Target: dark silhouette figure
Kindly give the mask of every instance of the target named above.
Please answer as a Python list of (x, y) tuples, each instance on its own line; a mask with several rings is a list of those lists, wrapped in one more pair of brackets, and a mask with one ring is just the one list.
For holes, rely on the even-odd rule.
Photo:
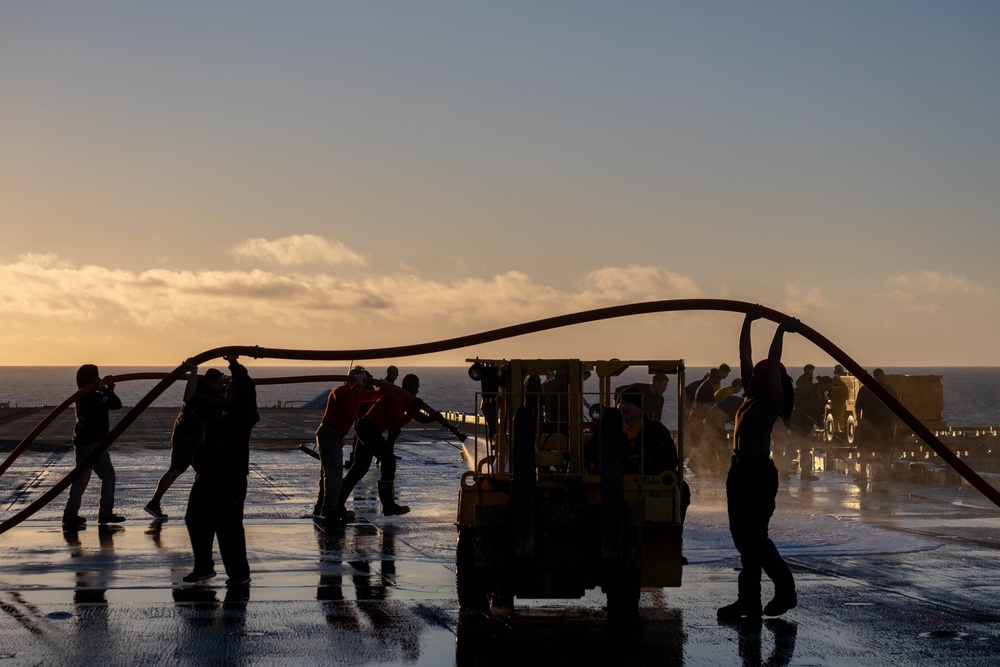
[[(868, 387), (864, 386), (858, 392), (855, 407), (859, 417), (857, 440), (867, 455), (864, 460), (871, 466), (873, 478), (886, 474), (893, 458), (897, 420), (894, 413)], [(873, 378), (895, 399), (899, 401), (899, 394), (894, 388), (886, 383), (883, 369), (877, 367), (872, 373)]]
[(227, 586), (247, 586), (250, 582), (243, 517), (249, 470), (249, 442), (252, 429), (259, 420), (256, 401), (256, 387), (246, 368), (235, 357), (227, 357), (232, 378), (227, 387), (225, 407), (219, 417), (206, 423), (204, 441), (194, 452), (192, 464), (197, 473), (190, 494), (185, 520), (191, 541), (195, 564), (193, 571), (183, 579), (187, 584), (214, 578), (213, 543), (217, 538), (220, 554), (228, 577)]
[[(410, 511), (408, 507), (395, 503), (395, 485), (396, 460), (394, 449), (395, 436), (403, 426), (412, 419), (421, 423), (429, 423), (438, 420), (422, 412), (423, 402), (415, 396), (419, 390), (419, 377), (409, 373), (402, 379), (402, 388), (413, 396), (407, 396), (397, 391), (390, 391), (376, 401), (369, 411), (357, 421), (355, 428), (357, 443), (354, 461), (343, 481), (337, 513), (346, 513), (346, 501), (356, 485), (368, 471), (374, 458), (379, 458), (381, 475), (378, 485), (378, 492), (384, 514), (388, 516), (404, 514)], [(382, 436), (389, 431), (389, 438)]]
[(164, 521), (169, 518), (161, 509), (161, 499), (177, 478), (190, 467), (193, 452), (202, 442), (206, 421), (217, 418), (224, 406), (227, 377), (216, 369), (210, 369), (199, 379), (196, 365), (189, 361), (184, 362), (188, 369), (188, 376), (182, 406), (174, 423), (171, 435), (171, 451), (169, 467), (159, 480), (151, 500), (142, 508), (157, 520)]
[[(73, 435), (75, 461), (78, 466), (109, 433), (109, 411), (121, 409), (122, 405), (120, 398), (114, 393), (114, 384), (101, 381), (98, 366), (86, 363), (78, 369), (76, 376), (77, 388), (82, 389), (94, 384), (95, 390), (81, 397), (75, 404), (76, 418)], [(102, 524), (123, 522), (126, 518), (114, 513), (116, 476), (109, 453), (106, 449), (90, 467), (83, 471), (71, 485), (62, 520), (64, 529), (76, 530), (85, 527), (86, 520), (79, 515), (83, 496), (89, 483), (93, 471), (101, 481), (101, 488), (98, 521)]]
[[(761, 316), (756, 313), (748, 313), (744, 320), (740, 338), (741, 373), (745, 390), (744, 400), (737, 413), (734, 431), (734, 453), (726, 484), (729, 524), (734, 543), (741, 556), (742, 568), (738, 580), (738, 601), (717, 610), (719, 620), (758, 619), (763, 615), (780, 615), (797, 605), (795, 585), (791, 572), (768, 535), (769, 520), (773, 514), (778, 487), (778, 472), (771, 457), (771, 430), (779, 415), (786, 424), (794, 407), (794, 391), (791, 380), (780, 362), (784, 332), (797, 332), (800, 321), (792, 317), (778, 325), (766, 360), (753, 365), (750, 335), (751, 323)], [(762, 570), (773, 580), (775, 588), (774, 598), (761, 610), (761, 578)]]
[(349, 380), (339, 387), (334, 388), (329, 394), (325, 411), (320, 424), (315, 433), (315, 437), (320, 455), (320, 474), (318, 498), (314, 510), (314, 514), (323, 527), (338, 527), (351, 519), (350, 515), (338, 512), (343, 474), (343, 460), (344, 439), (350, 429), (356, 422), (361, 405), (365, 402), (374, 402), (384, 394), (383, 389), (365, 390), (366, 372), (362, 369), (355, 369)]

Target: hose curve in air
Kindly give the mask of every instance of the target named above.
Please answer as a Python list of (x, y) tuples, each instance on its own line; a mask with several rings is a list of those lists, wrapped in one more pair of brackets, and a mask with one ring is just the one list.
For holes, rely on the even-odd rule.
[[(713, 311), (755, 314), (779, 324), (790, 316), (759, 304), (727, 299), (675, 299), (617, 305), (546, 318), (478, 333), (418, 344), (351, 350), (300, 350), (246, 346), (226, 346), (205, 351), (191, 358), (189, 362), (199, 365), (213, 359), (234, 355), (283, 360), (342, 361), (408, 357), (458, 349), (574, 325), (638, 315), (682, 311)], [(803, 323), (796, 333), (811, 342), (848, 370), (876, 395), (907, 426), (951, 467), (1000, 508), (1000, 492), (983, 479), (947, 447), (918, 419), (867, 372), (864, 368), (837, 346), (807, 325)], [(186, 373), (186, 367), (182, 365), (166, 375), (134, 406), (121, 418), (94, 450), (57, 484), (21, 511), (0, 524), (0, 534), (7, 531), (32, 515), (60, 493), (114, 443), (144, 410), (174, 382)], [(29, 434), (32, 440), (60, 413), (86, 390), (81, 390), (62, 403)], [(1, 475), (17, 455), (12, 454), (0, 467)], [(27, 437), (15, 450), (18, 456), (30, 443)]]

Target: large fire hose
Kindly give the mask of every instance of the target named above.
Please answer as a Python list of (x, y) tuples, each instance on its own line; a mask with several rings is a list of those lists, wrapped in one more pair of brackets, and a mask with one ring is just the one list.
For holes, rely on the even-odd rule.
[[(681, 311), (716, 311), (757, 314), (778, 324), (790, 317), (779, 311), (756, 304), (734, 300), (716, 299), (676, 299), (627, 304), (595, 309), (543, 319), (438, 341), (409, 345), (358, 350), (296, 350), (247, 346), (228, 346), (205, 351), (191, 358), (189, 362), (200, 365), (210, 360), (232, 355), (285, 360), (340, 361), (379, 359), (417, 356), (462, 348), (573, 325), (637, 315)], [(921, 422), (862, 367), (842, 350), (809, 326), (802, 324), (796, 333), (810, 341), (847, 369), (877, 396), (906, 425), (967, 481), (1000, 508), (1000, 492), (983, 479), (947, 447)], [(166, 375), (122, 417), (92, 452), (51, 489), (15, 515), (0, 524), (1, 534), (28, 518), (58, 495), (100, 456), (163, 391), (186, 373), (186, 367), (182, 365)], [(34, 430), (32, 439), (63, 410), (87, 390), (82, 390), (65, 401)], [(0, 474), (11, 464), (13, 454), (0, 467)], [(28, 446), (23, 441), (15, 451), (19, 453)]]

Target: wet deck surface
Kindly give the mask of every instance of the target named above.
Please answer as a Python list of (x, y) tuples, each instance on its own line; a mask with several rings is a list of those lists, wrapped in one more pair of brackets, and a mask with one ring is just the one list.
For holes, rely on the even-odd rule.
[[(517, 600), (513, 616), (501, 619), (459, 613), (454, 584), (454, 516), (459, 477), (466, 468), (454, 443), (436, 431), (408, 427), (399, 443), (398, 492), (414, 511), (402, 517), (383, 517), (377, 509), (374, 468), (358, 488), (353, 501), (359, 520), (341, 532), (320, 533), (305, 516), (313, 504), (318, 462), (298, 451), (298, 443), (310, 441), (316, 415), (279, 410), (261, 425), (261, 448), (253, 452), (246, 525), (253, 583), (243, 594), (225, 589), (223, 574), (203, 586), (185, 586), (180, 580), (191, 568), (189, 544), (182, 517), (192, 476), (184, 474), (163, 500), (169, 521), (156, 525), (141, 509), (167, 463), (166, 437), (172, 417), (152, 414), (111, 451), (118, 475), (117, 510), (129, 520), (109, 530), (92, 525), (76, 533), (63, 533), (59, 521), (65, 495), (0, 537), (0, 658), (6, 664), (97, 665), (192, 664), (508, 665), (527, 660), (620, 665), (997, 665), (1000, 612), (1000, 510), (969, 489), (905, 484), (861, 489), (843, 474), (821, 473), (819, 482), (784, 481), (771, 533), (796, 575), (800, 605), (783, 617), (753, 624), (719, 624), (714, 610), (735, 598), (738, 559), (727, 532), (722, 481), (691, 479), (695, 492), (685, 531), (685, 551), (690, 560), (681, 588), (643, 591), (640, 624), (625, 630), (607, 625), (603, 594), (594, 590), (580, 600)], [(56, 441), (25, 454), (0, 480), (1, 519), (9, 518), (71, 469), (72, 451)], [(84, 500), (84, 514), (95, 523), (98, 483), (95, 477)]]

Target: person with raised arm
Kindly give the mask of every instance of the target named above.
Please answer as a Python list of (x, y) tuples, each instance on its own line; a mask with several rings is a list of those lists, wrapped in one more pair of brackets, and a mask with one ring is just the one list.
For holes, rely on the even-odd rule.
[[(94, 384), (95, 389), (76, 400), (73, 439), (75, 462), (78, 466), (109, 433), (110, 427), (109, 411), (121, 409), (123, 404), (114, 391), (114, 384), (101, 379), (98, 366), (91, 364), (85, 364), (79, 368), (76, 374), (76, 383), (79, 390)], [(71, 485), (62, 519), (63, 529), (77, 530), (85, 527), (86, 519), (79, 515), (83, 497), (93, 471), (101, 481), (98, 521), (102, 524), (123, 522), (125, 517), (114, 513), (116, 477), (109, 453), (106, 449), (90, 467), (83, 471)]]
[(162, 511), (161, 502), (163, 496), (180, 475), (190, 467), (194, 450), (202, 441), (207, 421), (219, 417), (224, 406), (227, 377), (218, 369), (208, 369), (203, 377), (199, 378), (197, 365), (188, 360), (183, 363), (189, 371), (181, 408), (175, 420), (171, 434), (171, 445), (169, 466), (167, 471), (160, 477), (152, 497), (143, 509), (158, 521), (167, 521), (168, 515)]
[(213, 558), (213, 544), (217, 539), (220, 555), (227, 575), (226, 586), (243, 588), (251, 583), (243, 521), (249, 469), (249, 444), (252, 430), (260, 419), (257, 406), (256, 384), (235, 354), (224, 357), (229, 363), (231, 378), (226, 387), (224, 407), (219, 416), (205, 423), (204, 438), (192, 455), (192, 465), (197, 473), (190, 493), (185, 519), (194, 558), (194, 569), (182, 579), (186, 583), (198, 583), (216, 576)]
[[(767, 358), (754, 365), (751, 348), (751, 323), (762, 316), (757, 311), (745, 315), (739, 342), (741, 370), (744, 389), (744, 400), (737, 412), (733, 434), (734, 450), (726, 484), (729, 525), (734, 544), (740, 554), (742, 566), (738, 579), (738, 597), (735, 602), (719, 609), (716, 616), (721, 620), (758, 619), (765, 615), (779, 616), (797, 605), (797, 596), (792, 573), (768, 535), (769, 521), (774, 512), (778, 485), (778, 472), (771, 457), (771, 431), (778, 417), (787, 423), (794, 407), (794, 387), (781, 362), (783, 334), (797, 332), (802, 324), (797, 318), (790, 318), (777, 325)], [(774, 583), (774, 598), (761, 608), (761, 584), (762, 570)]]

